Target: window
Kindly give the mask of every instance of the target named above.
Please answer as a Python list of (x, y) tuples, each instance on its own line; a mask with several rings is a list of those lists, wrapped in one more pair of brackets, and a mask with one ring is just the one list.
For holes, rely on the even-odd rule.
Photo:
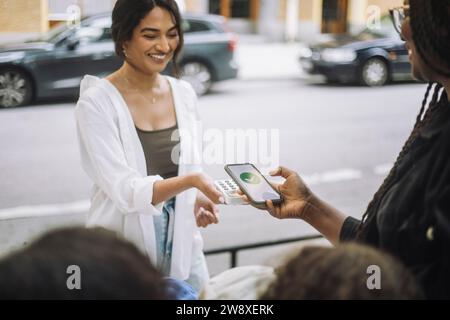
[(211, 30), (211, 29), (207, 23), (201, 21), (191, 20), (186, 19), (186, 20), (183, 21), (183, 31), (186, 33), (205, 32), (207, 32)]
[(251, 18), (251, 4), (252, 0), (230, 0), (226, 1), (222, 0), (209, 0), (209, 12), (213, 14), (223, 15), (227, 17), (236, 18)]
[(108, 16), (109, 17), (97, 18), (92, 20), (87, 24), (91, 27), (106, 28), (110, 28), (112, 24), (112, 18)]
[(335, 0), (325, 0), (323, 3), (323, 11), (322, 16), (324, 20), (337, 20), (339, 19), (340, 9), (338, 6), (338, 2)]
[(250, 16), (250, 1), (248, 0), (235, 0), (231, 1), (231, 17), (236, 18), (249, 18)]
[(322, 23), (322, 33), (343, 33), (347, 31), (347, 15), (349, 4), (349, 0), (323, 0)]
[(73, 37), (73, 39), (77, 39), (81, 44), (85, 44), (89, 43), (98, 42), (102, 36), (104, 32), (105, 31), (101, 28), (93, 27), (88, 26), (90, 27), (82, 27), (78, 29), (75, 33)]
[(221, 14), (221, 5), (220, 0), (209, 0), (209, 13), (219, 15)]
[(103, 31), (102, 35), (100, 37), (97, 41), (112, 41), (112, 37), (111, 28), (104, 28)]
[(112, 41), (111, 28), (112, 21), (111, 17), (107, 16), (109, 17), (97, 18), (89, 21), (82, 27), (77, 31), (76, 35), (77, 39), (78, 37), (82, 42), (87, 43), (108, 41)]

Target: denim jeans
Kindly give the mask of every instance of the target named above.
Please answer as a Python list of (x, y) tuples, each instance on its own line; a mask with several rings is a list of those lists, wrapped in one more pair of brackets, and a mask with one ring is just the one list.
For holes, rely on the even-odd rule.
[(156, 242), (157, 254), (157, 263), (156, 268), (166, 276), (169, 276), (171, 263), (172, 249), (173, 237), (175, 205), (175, 198), (172, 198), (164, 203), (162, 214), (154, 217), (154, 222)]
[[(175, 213), (175, 198), (172, 198), (164, 203), (162, 214), (154, 217), (154, 223), (156, 240), (157, 254), (157, 269), (165, 276), (170, 276), (172, 249), (174, 231)], [(191, 267), (189, 278), (185, 280), (189, 284), (199, 292), (209, 277), (205, 258), (201, 248), (193, 247)]]

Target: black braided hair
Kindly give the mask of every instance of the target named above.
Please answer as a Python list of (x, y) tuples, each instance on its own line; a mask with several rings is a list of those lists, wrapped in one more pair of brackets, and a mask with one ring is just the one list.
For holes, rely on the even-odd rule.
[[(392, 168), (380, 187), (370, 202), (362, 218), (362, 221), (358, 229), (357, 238), (360, 239), (365, 231), (365, 227), (371, 222), (376, 215), (377, 210), (376, 210), (381, 200), (390, 187), (393, 182), (396, 171), (406, 154), (410, 151), (411, 146), (413, 142), (421, 132), (424, 127), (429, 123), (432, 118), (434, 112), (439, 104), (440, 101), (447, 100), (447, 96), (444, 91), (438, 103), (438, 98), (442, 88), (440, 84), (429, 83), (418, 115), (413, 129), (409, 137), (402, 148)], [(430, 92), (433, 86), (435, 85), (433, 96), (426, 111), (425, 110)]]
[(412, 36), (418, 52), (425, 64), (433, 71), (443, 76), (450, 77), (450, 0), (410, 0), (410, 23), (412, 31)]
[[(413, 40), (420, 56), (424, 62), (430, 69), (443, 76), (450, 77), (450, 0), (410, 0), (410, 23), (412, 31)], [(399, 165), (405, 156), (410, 150), (412, 143), (431, 120), (435, 111), (439, 105), (438, 100), (442, 86), (440, 83), (435, 84), (433, 96), (426, 111), (427, 101), (434, 84), (429, 83), (415, 124), (411, 133), (404, 145), (388, 175), (370, 202), (364, 215), (358, 231), (357, 238), (361, 239), (367, 228), (376, 215), (377, 209), (381, 200), (394, 181), (395, 174)], [(439, 102), (448, 100), (447, 95), (444, 89)]]

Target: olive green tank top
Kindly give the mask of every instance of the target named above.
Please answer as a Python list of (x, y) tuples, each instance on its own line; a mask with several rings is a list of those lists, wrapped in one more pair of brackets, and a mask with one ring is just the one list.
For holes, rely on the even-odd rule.
[[(174, 149), (179, 143), (179, 139), (172, 141), (172, 135), (174, 131), (178, 130), (178, 124), (169, 128), (159, 130), (147, 131), (142, 130), (136, 127), (137, 132), (143, 148), (146, 161), (147, 171), (147, 175), (159, 175), (165, 179), (177, 176), (178, 174), (179, 148), (178, 146), (176, 150)], [(172, 160), (172, 152), (174, 158)]]

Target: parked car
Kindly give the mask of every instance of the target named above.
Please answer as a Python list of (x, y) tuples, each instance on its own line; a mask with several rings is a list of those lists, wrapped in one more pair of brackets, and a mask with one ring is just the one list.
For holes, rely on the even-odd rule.
[(389, 17), (385, 16), (381, 20), (380, 27), (367, 28), (355, 36), (347, 35), (327, 35), (326, 39), (302, 48), (300, 54), (300, 63), (303, 69), (310, 74), (319, 74), (325, 76), (329, 82), (350, 83), (358, 82), (368, 86), (382, 86), (390, 81), (410, 79), (411, 66), (409, 62), (407, 49), (392, 25)]
[[(124, 61), (115, 54), (114, 46), (111, 36), (111, 15), (106, 13), (89, 17), (82, 20), (79, 26), (72, 28), (65, 24), (56, 27), (40, 38), (32, 41), (28, 41), (24, 43), (0, 46), (0, 107), (13, 107), (27, 104), (37, 99), (73, 96), (78, 95), (79, 85), (83, 75), (88, 74), (104, 77), (120, 67)], [(204, 15), (200, 16), (186, 15), (183, 22), (183, 28), (185, 32), (185, 45), (179, 60), (183, 79), (191, 83), (198, 95), (202, 95), (208, 92), (214, 82), (236, 78), (238, 70), (234, 55), (236, 46), (235, 36), (227, 30), (224, 17), (213, 15)], [(170, 64), (164, 73), (171, 73)]]

